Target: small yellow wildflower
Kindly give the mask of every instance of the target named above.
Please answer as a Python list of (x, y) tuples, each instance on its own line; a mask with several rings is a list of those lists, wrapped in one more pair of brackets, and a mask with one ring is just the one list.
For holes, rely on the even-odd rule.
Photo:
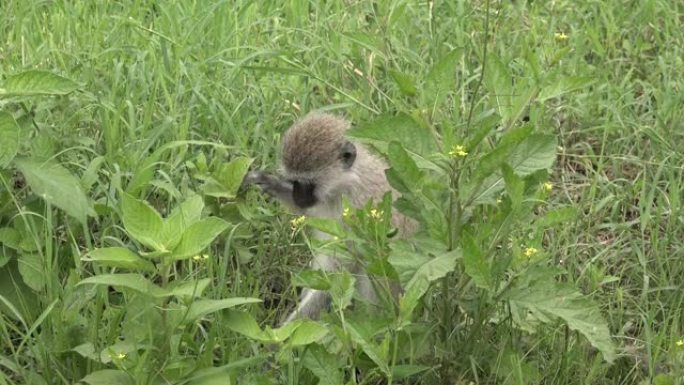
[(202, 258), (202, 256), (198, 254), (198, 255), (193, 256), (192, 259), (195, 261), (200, 261)]
[(681, 340), (676, 341), (676, 345), (681, 348), (684, 348), (684, 339), (679, 339)]
[(464, 157), (468, 155), (468, 153), (466, 150), (465, 146), (461, 145), (454, 145), (451, 150), (448, 154), (452, 157)]
[(530, 257), (537, 253), (538, 251), (536, 248), (532, 247), (527, 247), (523, 252), (525, 256), (529, 258)]
[(117, 359), (118, 360), (122, 360), (126, 358), (126, 354), (122, 352), (119, 352), (118, 354), (117, 352), (113, 358)]
[(370, 212), (370, 217), (375, 220), (380, 221), (382, 221), (382, 218), (385, 212), (374, 209), (371, 209)]
[(343, 212), (343, 216), (344, 218), (348, 218), (351, 214), (351, 212), (350, 208), (344, 208)]
[(554, 39), (558, 42), (564, 42), (568, 40), (568, 35), (563, 32), (558, 32), (554, 33)]
[(497, 204), (501, 204), (502, 203), (502, 199), (501, 198), (497, 198), (496, 201)]
[(294, 232), (300, 229), (304, 223), (306, 219), (306, 217), (304, 216), (300, 216), (296, 218), (295, 218), (290, 221), (292, 231)]
[(547, 182), (543, 183), (542, 187), (544, 191), (549, 192), (553, 189), (553, 184), (550, 182)]
[(558, 147), (557, 145), (557, 149), (559, 152), (563, 152), (565, 150), (564, 147), (559, 145)]

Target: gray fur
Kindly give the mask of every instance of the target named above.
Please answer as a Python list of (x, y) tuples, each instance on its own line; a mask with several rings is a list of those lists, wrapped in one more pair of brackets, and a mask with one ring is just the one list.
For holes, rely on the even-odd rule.
[[(387, 164), (362, 144), (348, 141), (344, 135), (350, 125), (348, 121), (330, 114), (314, 113), (303, 118), (288, 129), (283, 138), (281, 169), (282, 178), (259, 172), (250, 173), (246, 179), (245, 184), (256, 184), (266, 193), (286, 204), (301, 214), (314, 217), (340, 218), (342, 211), (342, 199), (345, 195), (354, 207), (362, 207), (370, 198), (379, 203), (385, 193), (392, 190), (385, 176)], [(313, 257), (312, 268), (330, 271), (346, 268), (357, 275), (357, 289), (362, 296), (370, 301), (375, 302), (375, 294), (368, 276), (364, 274), (360, 266), (345, 266), (336, 258), (320, 254)], [(283, 323), (287, 323), (299, 317), (318, 318), (321, 311), (329, 305), (329, 296), (324, 292), (308, 289), (304, 289), (298, 308), (284, 319)], [(316, 185), (314, 193), (317, 203), (310, 208), (298, 208), (292, 198), (292, 180), (305, 180)], [(398, 229), (400, 237), (409, 235), (415, 231), (417, 223), (393, 209), (392, 225)], [(354, 158), (351, 162), (341, 156), (351, 143), (355, 151)], [(394, 199), (399, 195), (393, 190)]]

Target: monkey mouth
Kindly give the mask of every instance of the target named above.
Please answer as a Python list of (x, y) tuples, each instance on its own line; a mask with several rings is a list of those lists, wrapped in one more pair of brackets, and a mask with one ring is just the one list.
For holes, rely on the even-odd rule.
[(305, 209), (313, 206), (317, 203), (317, 199), (314, 193), (316, 186), (314, 183), (296, 181), (296, 180), (292, 182), (293, 189), (292, 192), (292, 197), (295, 204), (300, 208)]

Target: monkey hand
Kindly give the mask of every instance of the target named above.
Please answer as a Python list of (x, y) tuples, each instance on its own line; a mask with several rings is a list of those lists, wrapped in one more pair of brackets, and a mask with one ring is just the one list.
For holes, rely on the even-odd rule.
[(242, 183), (241, 189), (245, 188), (251, 185), (259, 187), (261, 191), (273, 197), (288, 203), (292, 200), (292, 183), (283, 180), (277, 176), (261, 171), (250, 171), (245, 177)]

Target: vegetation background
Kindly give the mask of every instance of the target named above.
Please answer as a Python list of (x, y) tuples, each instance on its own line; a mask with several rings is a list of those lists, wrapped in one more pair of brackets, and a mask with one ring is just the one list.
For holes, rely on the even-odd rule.
[[(684, 384), (684, 152), (684, 2), (659, 0), (439, 1), (134, 1), (3, 1), (0, 9), (0, 384), (313, 383), (372, 383), (380, 378), (398, 383), (501, 384)], [(503, 239), (492, 237), (492, 257), (478, 266), (471, 260), (449, 266), (455, 273), (427, 275), (423, 301), (401, 306), (403, 324), (388, 321), (372, 331), (344, 319), (345, 290), (329, 323), (301, 323), (301, 333), (269, 329), (297, 298), (292, 278), (309, 256), (308, 241), (283, 209), (252, 192), (236, 198), (237, 186), (247, 167), (275, 169), (280, 134), (296, 119), (314, 108), (333, 111), (364, 127), (374, 122), (389, 143), (393, 124), (413, 123), (435, 136), (442, 162), (468, 151), (462, 173), (445, 174), (443, 189), (457, 195), (459, 181), (477, 180), (485, 163), (467, 163), (468, 159), (489, 159), (490, 173), (502, 166), (509, 195), (520, 185), (536, 187), (547, 177), (530, 171), (519, 178), (493, 157), (504, 130), (555, 137), (546, 191), (524, 194), (530, 206)], [(514, 295), (503, 291), (510, 285), (535, 281), (535, 271), (555, 277), (553, 285), (568, 284), (579, 291), (554, 291), (553, 307), (532, 310), (536, 322), (515, 319)], [(463, 229), (483, 248), (487, 243), (476, 234), (493, 234), (486, 224), (497, 220), (497, 202), (483, 202)], [(508, 264), (497, 274), (495, 254), (510, 250), (511, 259), (536, 254), (545, 271)], [(164, 234), (161, 247), (150, 230), (170, 227), (162, 217), (182, 216), (195, 226)], [(403, 358), (402, 332), (420, 346)], [(478, 134), (490, 135), (484, 145), (455, 147), (471, 143)], [(514, 195), (503, 197), (503, 207), (516, 206)], [(404, 152), (394, 145), (394, 166)], [(607, 326), (611, 341), (597, 335)], [(448, 222), (449, 234), (461, 234)], [(577, 305), (563, 308), (564, 299)]]

